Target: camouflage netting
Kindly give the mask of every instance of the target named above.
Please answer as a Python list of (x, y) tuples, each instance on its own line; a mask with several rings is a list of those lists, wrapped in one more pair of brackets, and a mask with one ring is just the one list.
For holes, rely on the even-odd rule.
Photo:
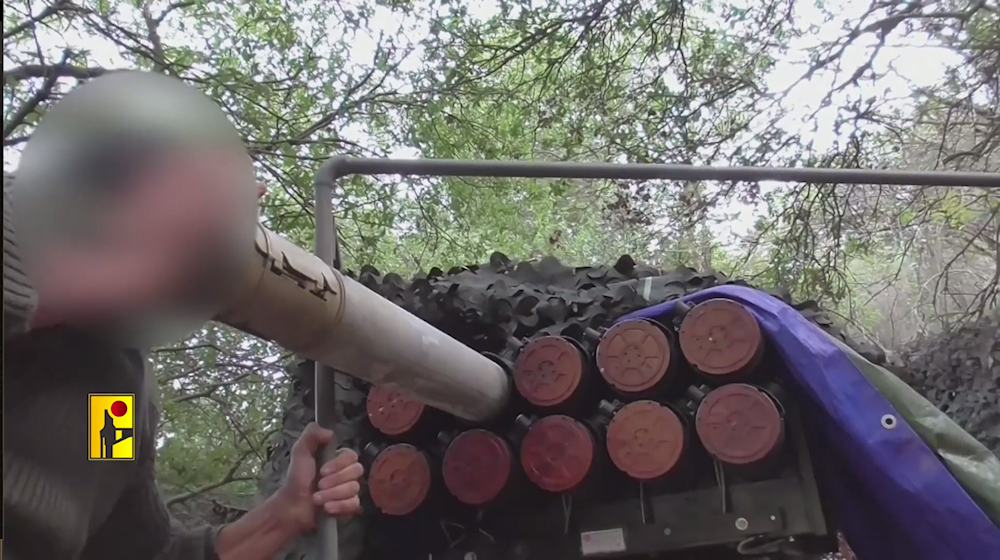
[[(504, 352), (511, 337), (520, 338), (543, 334), (572, 334), (572, 330), (599, 326), (636, 309), (723, 284), (748, 284), (717, 273), (682, 269), (666, 272), (636, 264), (629, 256), (622, 256), (614, 266), (568, 267), (549, 257), (536, 261), (513, 262), (501, 254), (494, 254), (487, 264), (443, 271), (435, 269), (408, 282), (396, 274), (383, 275), (367, 266), (357, 277), (361, 283), (478, 351)], [(312, 367), (307, 363), (292, 369), (293, 383), (284, 419), (284, 429), (270, 450), (270, 463), (261, 477), (260, 490), (265, 497), (278, 489), (288, 465), (290, 448), (307, 422), (312, 421)], [(359, 449), (367, 439), (364, 403), (365, 390), (363, 384), (345, 376), (338, 380), (341, 422), (336, 431), (342, 444)], [(819, 308), (814, 300), (793, 304), (801, 313), (875, 363), (885, 363), (885, 354), (879, 349), (848, 339)], [(356, 519), (340, 529), (341, 557), (347, 560), (359, 559), (364, 546), (363, 519)], [(304, 537), (280, 558), (287, 560), (316, 560), (314, 537)], [(770, 292), (775, 296), (791, 303), (786, 292)]]
[(908, 377), (906, 381), (1000, 458), (1000, 316), (992, 315), (972, 324), (909, 345), (900, 355), (907, 368)]

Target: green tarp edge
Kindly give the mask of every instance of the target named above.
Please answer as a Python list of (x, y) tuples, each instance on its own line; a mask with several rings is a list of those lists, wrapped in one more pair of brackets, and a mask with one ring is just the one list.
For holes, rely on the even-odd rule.
[(981, 443), (965, 431), (945, 414), (898, 377), (884, 368), (865, 359), (841, 341), (827, 334), (832, 341), (847, 355), (863, 374), (898, 412), (910, 427), (939, 455), (950, 472), (996, 525), (1000, 526), (1000, 459)]

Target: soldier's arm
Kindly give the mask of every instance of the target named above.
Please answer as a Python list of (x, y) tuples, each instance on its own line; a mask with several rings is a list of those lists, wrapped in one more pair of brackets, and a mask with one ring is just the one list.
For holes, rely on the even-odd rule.
[(89, 540), (83, 560), (219, 560), (214, 548), (218, 528), (208, 527), (188, 531), (172, 518), (162, 500), (155, 483), (152, 464), (142, 465), (138, 478), (117, 502), (111, 514), (100, 529)]
[(266, 502), (236, 521), (223, 527), (207, 527), (191, 530), (186, 529), (171, 517), (157, 490), (152, 463), (143, 466), (136, 484), (122, 497), (102, 529), (89, 544), (85, 559), (123, 560), (270, 560), (298, 534), (281, 521), (280, 505)]
[(4, 339), (27, 330), (31, 317), (34, 312), (37, 302), (36, 294), (24, 271), (20, 258), (13, 228), (12, 211), (9, 193), (10, 176), (4, 174), (3, 241), (3, 335)]
[[(223, 527), (206, 527), (190, 530), (184, 528), (170, 516), (158, 493), (153, 477), (150, 473), (144, 482), (129, 493), (117, 506), (105, 530), (88, 548), (88, 558), (135, 560), (271, 560), (289, 542), (297, 536), (297, 532), (292, 530), (281, 521), (278, 507), (266, 502), (236, 521)], [(110, 530), (117, 527), (121, 532)]]
[[(240, 519), (223, 527), (205, 527), (193, 530), (186, 529), (172, 518), (163, 502), (155, 482), (155, 428), (159, 422), (160, 399), (152, 369), (145, 363), (145, 413), (136, 431), (141, 433), (138, 449), (139, 470), (137, 479), (115, 507), (111, 517), (102, 530), (92, 541), (86, 558), (135, 560), (139, 559), (162, 560), (271, 560), (284, 545), (296, 537), (298, 532), (282, 521), (282, 504), (269, 500)], [(119, 533), (125, 533), (132, 548), (123, 551)]]

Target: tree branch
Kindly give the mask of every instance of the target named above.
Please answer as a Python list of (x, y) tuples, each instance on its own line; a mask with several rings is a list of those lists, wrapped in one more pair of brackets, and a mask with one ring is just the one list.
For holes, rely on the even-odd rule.
[(211, 491), (235, 482), (246, 481), (254, 480), (254, 477), (248, 476), (237, 476), (236, 474), (247, 458), (254, 453), (255, 450), (247, 450), (239, 457), (221, 479), (175, 496), (165, 501), (167, 508), (177, 505)]
[(63, 61), (56, 65), (36, 64), (29, 64), (3, 70), (2, 74), (4, 82), (8, 84), (34, 78), (71, 78), (79, 80), (85, 80), (94, 78), (116, 70), (99, 67), (83, 67), (71, 65)]
[(69, 0), (56, 0), (53, 4), (47, 7), (43, 10), (38, 15), (30, 17), (24, 21), (3, 32), (3, 39), (6, 40), (40, 23), (61, 11), (74, 7)]

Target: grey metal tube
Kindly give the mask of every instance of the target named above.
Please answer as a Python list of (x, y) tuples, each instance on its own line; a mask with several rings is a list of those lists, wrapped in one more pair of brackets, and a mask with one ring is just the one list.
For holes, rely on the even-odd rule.
[[(375, 383), (394, 382), (411, 391), (427, 404), (468, 420), (482, 421), (503, 408), (510, 391), (506, 374), (498, 364), (445, 334), (326, 264), (323, 260), (262, 226), (258, 226), (254, 252), (240, 279), (231, 286), (228, 300), (216, 316), (216, 320), (278, 344), (299, 355), (335, 369), (339, 372)], [(317, 417), (328, 428), (337, 418), (328, 415), (330, 403), (320, 393)], [(328, 370), (320, 369), (319, 389), (330, 389)]]
[(348, 175), (380, 175), (391, 174), (409, 176), (480, 176), (542, 178), (587, 178), (648, 180), (653, 179), (699, 181), (773, 181), (834, 184), (871, 184), (940, 186), (1000, 187), (1000, 173), (854, 169), (810, 168), (730, 167), (699, 166), (675, 164), (633, 164), (511, 161), (476, 161), (429, 159), (379, 159), (336, 156), (327, 161), (319, 172), (326, 177), (316, 177), (319, 182), (332, 188), (332, 181)]
[(509, 381), (501, 366), (435, 328), (352, 279), (343, 277), (344, 298), (341, 325), (333, 334), (338, 344), (316, 348), (314, 359), (336, 366), (339, 371), (357, 375), (377, 384), (393, 383), (405, 388), (429, 405), (463, 418), (480, 421), (495, 417), (506, 406), (510, 391)]
[[(315, 254), (333, 269), (335, 263), (336, 232), (333, 221), (334, 217), (332, 206), (332, 189), (320, 187), (318, 176), (315, 187), (316, 222), (315, 243)], [(334, 430), (338, 420), (336, 406), (336, 370), (316, 360), (315, 367), (314, 411), (317, 424), (323, 428)], [(339, 560), (339, 532), (337, 519), (321, 509), (318, 511), (317, 528), (319, 538), (320, 558), (324, 560)], [(318, 457), (320, 466), (331, 460), (337, 455), (339, 442), (335, 441), (323, 447)]]

